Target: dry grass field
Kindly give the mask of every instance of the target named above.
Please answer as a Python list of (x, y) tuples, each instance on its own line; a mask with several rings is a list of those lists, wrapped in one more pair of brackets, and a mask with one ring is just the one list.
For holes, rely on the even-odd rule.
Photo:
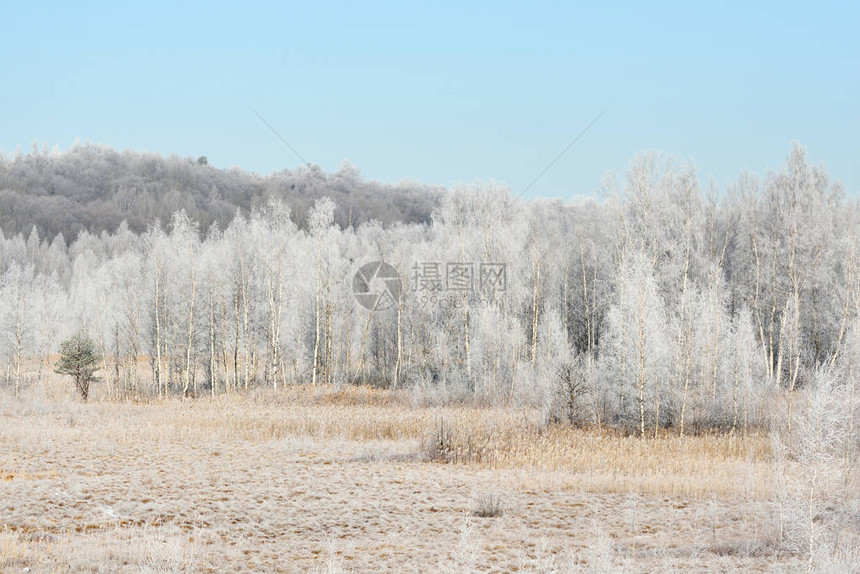
[[(57, 382), (30, 387), (21, 397), (0, 396), (0, 572), (525, 572), (806, 571), (806, 558), (778, 550), (771, 488), (774, 478), (770, 440), (763, 435), (641, 439), (595, 430), (543, 426), (537, 412), (465, 406), (427, 407), (411, 397), (367, 389), (291, 388), (242, 396), (115, 404), (97, 396), (83, 405)], [(851, 567), (850, 559), (832, 564), (833, 571)]]

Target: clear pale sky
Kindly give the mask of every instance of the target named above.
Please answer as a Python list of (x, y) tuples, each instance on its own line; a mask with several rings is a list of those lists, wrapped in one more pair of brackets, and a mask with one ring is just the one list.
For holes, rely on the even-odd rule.
[(702, 180), (712, 174), (724, 186), (745, 169), (762, 174), (781, 166), (793, 140), (805, 144), (814, 163), (821, 163), (854, 194), (860, 185), (860, 2), (720, 2), (707, 7), (697, 2), (641, 2), (593, 4), (480, 2), (472, 3), (273, 2), (231, 6), (220, 2), (82, 4), (13, 1), (0, 7), (0, 149), (7, 155), (36, 143), (66, 149), (77, 139), (114, 146), (194, 157), (205, 154), (216, 167), (238, 166), (261, 174), (302, 164), (250, 110), (255, 108), (305, 158), (331, 172), (347, 158), (369, 179), (393, 182), (405, 178), (446, 185), (490, 178), (509, 184), (516, 195), (605, 107), (610, 109), (526, 195), (562, 197), (594, 193), (605, 170), (622, 169), (637, 151), (653, 148), (696, 161)]

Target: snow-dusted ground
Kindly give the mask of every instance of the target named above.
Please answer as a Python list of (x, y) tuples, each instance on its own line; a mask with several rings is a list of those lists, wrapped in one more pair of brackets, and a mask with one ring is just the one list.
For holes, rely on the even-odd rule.
[[(3, 397), (0, 413), (0, 572), (91, 571), (95, 572), (384, 571), (409, 572), (519, 571), (536, 572), (599, 571), (782, 571), (806, 566), (805, 558), (777, 551), (776, 509), (768, 501), (772, 472), (768, 442), (763, 438), (667, 438), (645, 440), (574, 429), (533, 430), (528, 413), (455, 407), (443, 409), (422, 407), (377, 391), (355, 390), (344, 393), (290, 389), (273, 394), (137, 404), (94, 401), (84, 406), (69, 396)], [(441, 423), (453, 429), (450, 448), (461, 453), (456, 464), (427, 456)], [(501, 516), (479, 517), (475, 510), (489, 492), (501, 499)]]

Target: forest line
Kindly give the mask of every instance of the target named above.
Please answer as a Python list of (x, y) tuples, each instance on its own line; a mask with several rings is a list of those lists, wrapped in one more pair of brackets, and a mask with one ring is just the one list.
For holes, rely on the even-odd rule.
[[(712, 183), (701, 190), (695, 167), (651, 152), (635, 156), (624, 173), (606, 176), (603, 200), (512, 202), (509, 190), (493, 183), (466, 185), (445, 192), (426, 223), (408, 221), (346, 225), (337, 221), (335, 202), (324, 196), (299, 217), (290, 204), (273, 197), (246, 213), (239, 209), (224, 227), (211, 220), (204, 227), (183, 209), (174, 211), (168, 224), (152, 223), (140, 234), (126, 224), (98, 235), (82, 230), (68, 247), (61, 235), (42, 240), (37, 230), (0, 237), (0, 333), (7, 386), (18, 388), (52, 368), (48, 360), (63, 339), (82, 329), (91, 336), (101, 356), (103, 383), (113, 397), (221, 394), (262, 386), (276, 388), (292, 384), (368, 384), (392, 389), (413, 388), (439, 401), (462, 400), (541, 406), (548, 420), (621, 428), (645, 436), (670, 428), (682, 434), (715, 428), (734, 433), (768, 425), (775, 403), (787, 400), (790, 418), (796, 395), (825, 376), (836, 380), (855, 413), (857, 366), (860, 355), (860, 284), (857, 247), (858, 205), (822, 168), (810, 164), (804, 148), (795, 145), (781, 171), (759, 178), (745, 173), (721, 191)], [(397, 275), (369, 277), (358, 272), (374, 262), (385, 262)]]

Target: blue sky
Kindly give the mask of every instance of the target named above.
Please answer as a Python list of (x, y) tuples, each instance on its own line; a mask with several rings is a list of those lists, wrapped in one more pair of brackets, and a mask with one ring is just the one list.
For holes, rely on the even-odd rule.
[(607, 169), (622, 170), (637, 151), (655, 149), (696, 161), (703, 181), (712, 174), (724, 186), (745, 169), (762, 174), (781, 166), (793, 140), (805, 144), (814, 163), (821, 163), (852, 192), (860, 192), (860, 3), (727, 2), (708, 6), (697, 3), (469, 3), (194, 3), (29, 3), (14, 1), (3, 3), (0, 39), (0, 149), (7, 155), (36, 143), (66, 149), (78, 138), (115, 147), (206, 157), (217, 167), (237, 166), (262, 173), (297, 167), (301, 163), (250, 110), (256, 109), (303, 157), (331, 172), (347, 158), (368, 178), (391, 182), (406, 178), (444, 185), (493, 178), (520, 192), (605, 107), (610, 109), (529, 191), (528, 196), (570, 197), (596, 192)]

